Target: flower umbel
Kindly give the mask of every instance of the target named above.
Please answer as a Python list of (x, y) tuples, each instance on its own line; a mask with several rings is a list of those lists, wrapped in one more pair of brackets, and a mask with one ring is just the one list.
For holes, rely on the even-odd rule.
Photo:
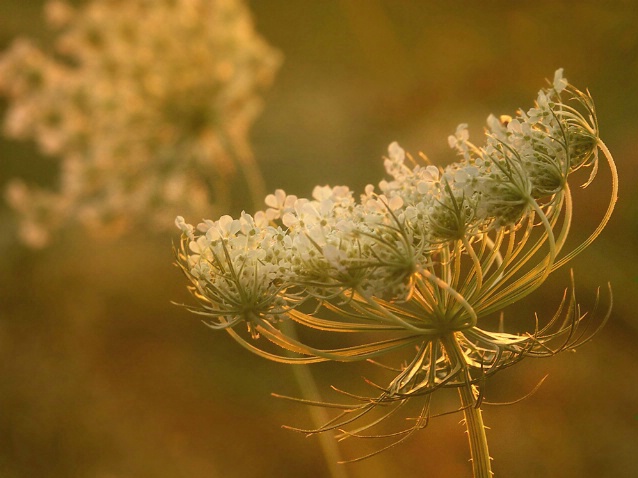
[[(367, 360), (395, 373), (387, 385), (370, 384), (379, 392), (370, 398), (343, 392), (350, 404), (301, 402), (343, 410), (322, 428), (301, 431), (309, 433), (337, 430), (340, 438), (368, 437), (381, 421), (399, 414), (409, 402), (420, 401), (420, 412), (410, 427), (382, 437), (394, 439), (385, 449), (400, 443), (429, 422), (433, 392), (442, 388), (459, 388), (462, 405), (470, 430), (475, 476), (489, 476), (489, 458), (481, 417), (482, 385), (489, 376), (528, 357), (545, 357), (586, 343), (609, 316), (608, 310), (593, 330), (582, 325), (596, 322), (577, 303), (573, 279), (555, 315), (526, 334), (505, 332), (504, 309), (532, 293), (556, 270), (589, 245), (600, 233), (610, 218), (617, 197), (617, 177), (613, 159), (600, 139), (592, 97), (568, 84), (558, 69), (551, 86), (540, 91), (534, 107), (514, 117), (489, 117), (485, 146), (474, 145), (464, 124), (448, 140), (461, 159), (443, 169), (417, 162), (396, 143), (391, 143), (385, 165), (389, 178), (380, 182), (378, 192), (370, 184), (357, 202), (348, 187), (316, 187), (310, 200), (287, 195), (280, 190), (267, 198), (268, 210), (234, 220), (228, 217), (193, 228), (177, 218), (184, 235), (176, 257), (202, 307), (193, 310), (211, 318), (210, 326), (227, 330), (240, 344), (264, 357), (284, 363), (311, 363), (332, 360), (345, 362)], [(607, 210), (597, 229), (575, 249), (565, 250), (574, 211), (570, 183), (572, 173), (585, 167), (591, 171), (587, 186), (598, 171), (599, 151), (603, 153), (612, 174), (612, 190)], [(320, 348), (286, 335), (279, 326), (286, 320), (323, 332), (348, 332), (347, 337), (361, 337), (361, 342), (330, 349)], [(377, 361), (384, 356), (397, 357), (403, 358), (397, 368)], [(488, 325), (500, 316), (502, 325), (493, 329)], [(252, 340), (241, 331), (247, 328)]]
[(44, 246), (53, 232), (75, 222), (102, 233), (119, 233), (139, 224), (165, 230), (177, 211), (198, 217), (213, 204), (225, 207), (230, 193), (227, 185), (239, 166), (251, 191), (263, 198), (262, 181), (248, 147), (248, 130), (262, 108), (260, 95), (272, 81), (282, 57), (255, 32), (250, 13), (242, 0), (91, 0), (77, 10), (62, 0), (49, 0), (46, 11), (49, 24), (57, 33), (51, 51), (43, 51), (28, 40), (20, 37), (0, 58), (0, 94), (9, 99), (4, 131), (11, 138), (35, 141), (43, 153), (61, 162), (59, 192), (29, 187), (16, 179), (9, 185), (8, 200), (21, 216), (21, 236), (32, 246)]

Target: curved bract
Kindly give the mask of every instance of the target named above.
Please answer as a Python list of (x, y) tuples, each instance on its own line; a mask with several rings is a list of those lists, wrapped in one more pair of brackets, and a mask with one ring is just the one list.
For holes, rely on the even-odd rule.
[[(572, 281), (555, 316), (525, 335), (487, 329), (486, 320), (535, 291), (555, 269), (567, 262), (594, 240), (608, 221), (616, 201), (617, 177), (613, 159), (600, 139), (592, 97), (567, 84), (559, 69), (550, 88), (541, 90), (533, 108), (514, 117), (489, 118), (485, 146), (472, 144), (464, 124), (448, 140), (461, 159), (443, 169), (416, 161), (394, 142), (384, 163), (390, 178), (379, 183), (379, 191), (369, 185), (358, 201), (347, 187), (316, 187), (311, 200), (289, 196), (280, 190), (266, 198), (267, 210), (235, 219), (227, 216), (195, 227), (176, 220), (184, 235), (176, 257), (201, 305), (193, 310), (208, 317), (211, 328), (226, 329), (243, 346), (267, 358), (287, 363), (376, 360), (385, 354), (403, 352), (403, 362), (387, 386), (372, 385), (380, 391), (376, 397), (357, 397), (343, 392), (355, 402), (349, 405), (308, 403), (344, 409), (340, 415), (315, 432), (338, 429), (342, 438), (365, 435), (365, 430), (396, 414), (410, 399), (420, 397), (423, 403), (420, 415), (409, 428), (392, 435), (400, 441), (428, 423), (431, 393), (444, 386), (470, 389), (476, 405), (481, 399), (478, 389), (486, 377), (527, 357), (548, 356), (586, 342), (595, 332), (581, 327), (587, 315), (578, 306)], [(584, 167), (591, 170), (589, 185), (597, 171), (601, 150), (612, 173), (612, 189), (607, 212), (593, 234), (574, 249), (565, 250), (574, 211), (569, 182), (571, 174)], [(346, 347), (325, 349), (288, 337), (278, 325), (287, 319), (324, 333), (349, 333)], [(345, 426), (363, 419), (364, 425), (345, 432)], [(380, 416), (368, 413), (380, 406)], [(242, 336), (247, 327), (253, 339)]]

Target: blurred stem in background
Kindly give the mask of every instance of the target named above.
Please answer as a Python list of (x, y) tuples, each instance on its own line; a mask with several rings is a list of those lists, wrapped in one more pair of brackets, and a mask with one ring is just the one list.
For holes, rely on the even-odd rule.
[[(319, 440), (321, 449), (326, 461), (330, 474), (331, 478), (347, 478), (348, 474), (345, 467), (340, 464), (342, 461), (339, 449), (335, 437), (331, 434), (319, 434)], [(299, 386), (300, 391), (304, 399), (310, 402), (321, 402), (321, 396), (313, 375), (308, 365), (299, 364), (291, 367), (296, 381)], [(329, 421), (330, 419), (325, 409), (318, 407), (308, 407), (309, 414), (315, 427), (319, 428)], [(287, 335), (295, 340), (298, 340), (294, 322), (287, 321), (282, 324), (282, 330)]]

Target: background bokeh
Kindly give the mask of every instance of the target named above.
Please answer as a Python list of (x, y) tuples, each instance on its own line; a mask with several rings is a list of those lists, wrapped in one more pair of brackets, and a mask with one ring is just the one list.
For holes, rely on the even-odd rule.
[[(446, 139), (459, 122), (468, 122), (475, 139), (479, 136), (488, 113), (502, 114), (530, 106), (538, 90), (559, 66), (574, 85), (591, 90), (598, 109), (602, 137), (617, 160), (621, 180), (618, 206), (612, 221), (597, 241), (572, 263), (583, 308), (592, 307), (598, 285), (602, 287), (602, 307), (608, 304), (607, 281), (613, 285), (614, 312), (603, 332), (580, 350), (540, 361), (529, 360), (500, 374), (487, 384), (486, 399), (508, 401), (524, 396), (547, 374), (545, 384), (531, 397), (512, 406), (484, 408), (496, 477), (632, 477), (638, 475), (638, 325), (634, 302), (638, 293), (638, 169), (636, 141), (638, 129), (638, 4), (634, 1), (442, 2), (411, 0), (250, 1), (259, 30), (286, 58), (252, 134), (252, 144), (269, 188), (306, 196), (315, 184), (347, 184), (357, 191), (383, 178), (382, 155), (394, 139), (411, 152), (424, 151), (436, 165), (455, 160)], [(170, 302), (189, 302), (184, 279), (172, 264), (171, 237), (138, 230), (117, 240), (106, 241), (69, 228), (48, 248), (35, 252), (17, 242), (13, 213), (3, 203), (0, 214), (0, 476), (9, 478), (52, 477), (146, 478), (157, 477), (328, 477), (316, 440), (280, 428), (281, 424), (310, 426), (305, 408), (270, 397), (270, 392), (298, 395), (289, 368), (253, 357), (224, 334), (209, 330), (195, 317)], [(469, 476), (468, 449), (459, 414), (438, 418), (406, 444), (366, 461), (344, 466), (350, 477)], [(0, 144), (0, 184), (17, 175), (36, 184), (55, 188), (57, 167), (30, 144), (1, 139)], [(0, 49), (21, 34), (48, 41), (39, 0), (1, 0), (0, 5)], [(508, 321), (533, 325), (534, 311), (544, 318), (557, 306), (569, 276), (567, 269), (558, 272), (526, 302), (507, 312)], [(597, 182), (577, 195), (573, 238), (585, 238), (605, 210), (610, 175), (603, 169)], [(330, 383), (361, 390), (366, 368), (339, 364), (313, 367), (328, 400)], [(356, 457), (380, 446), (366, 440), (342, 444), (344, 457)], [(238, 197), (234, 214), (251, 204)], [(440, 405), (453, 404), (454, 396), (442, 395)]]

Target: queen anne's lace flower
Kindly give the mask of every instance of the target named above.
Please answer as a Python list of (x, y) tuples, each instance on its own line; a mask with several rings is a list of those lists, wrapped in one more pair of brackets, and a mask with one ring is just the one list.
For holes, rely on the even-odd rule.
[(260, 92), (270, 85), (281, 58), (254, 30), (250, 15), (242, 0), (93, 0), (76, 10), (61, 0), (51, 0), (46, 9), (50, 25), (58, 31), (53, 51), (45, 53), (26, 39), (19, 39), (0, 58), (0, 92), (10, 100), (5, 122), (5, 133), (16, 139), (34, 139), (44, 153), (61, 160), (59, 191), (53, 192), (28, 187), (16, 181), (9, 186), (8, 200), (21, 215), (23, 238), (33, 245), (43, 245), (51, 232), (74, 220), (91, 227), (119, 231), (138, 223), (163, 228), (178, 209), (198, 217), (214, 203), (223, 205), (229, 194), (227, 183), (238, 166), (246, 169), (248, 183), (259, 195), (261, 186), (247, 144), (247, 131), (261, 108)]
[[(310, 200), (287, 195), (281, 189), (267, 197), (264, 224), (246, 227), (248, 219), (223, 218), (193, 237), (193, 228), (178, 218), (178, 226), (183, 232), (177, 260), (204, 306), (199, 312), (212, 317), (212, 327), (227, 329), (242, 345), (268, 358), (289, 363), (307, 363), (327, 360), (350, 361), (373, 359), (402, 348), (407, 355), (393, 378), (376, 397), (361, 397), (360, 402), (342, 406), (344, 413), (315, 432), (343, 428), (357, 418), (364, 419), (380, 404), (381, 415), (352, 432), (342, 431), (341, 437), (357, 436), (400, 409), (410, 398), (423, 400), (422, 412), (412, 427), (391, 435), (401, 440), (427, 423), (431, 393), (442, 386), (462, 389), (464, 407), (475, 407), (480, 401), (478, 387), (487, 376), (528, 356), (546, 356), (581, 344), (589, 338), (574, 332), (584, 319), (572, 288), (557, 313), (544, 327), (521, 335), (486, 329), (487, 319), (536, 290), (550, 273), (588, 246), (607, 223), (616, 200), (617, 184), (614, 162), (598, 136), (598, 127), (591, 97), (566, 84), (559, 69), (550, 88), (540, 91), (535, 107), (514, 117), (489, 117), (486, 145), (474, 145), (463, 123), (448, 143), (459, 152), (460, 160), (441, 170), (431, 165), (406, 166), (407, 153), (396, 143), (390, 144), (385, 165), (389, 178), (380, 182), (380, 193), (369, 184), (357, 203), (346, 187), (316, 187)], [(608, 210), (595, 232), (571, 252), (564, 251), (573, 211), (568, 177), (579, 168), (591, 167), (592, 179), (597, 170), (599, 149), (603, 151), (612, 172), (613, 186)], [(276, 324), (285, 319), (326, 332), (365, 332), (363, 343), (330, 350), (313, 347), (283, 333)], [(236, 327), (245, 323), (256, 341), (245, 339)], [(263, 342), (269, 342), (297, 355), (277, 354)], [(210, 230), (225, 229), (239, 220), (228, 236), (216, 232), (211, 242)]]

